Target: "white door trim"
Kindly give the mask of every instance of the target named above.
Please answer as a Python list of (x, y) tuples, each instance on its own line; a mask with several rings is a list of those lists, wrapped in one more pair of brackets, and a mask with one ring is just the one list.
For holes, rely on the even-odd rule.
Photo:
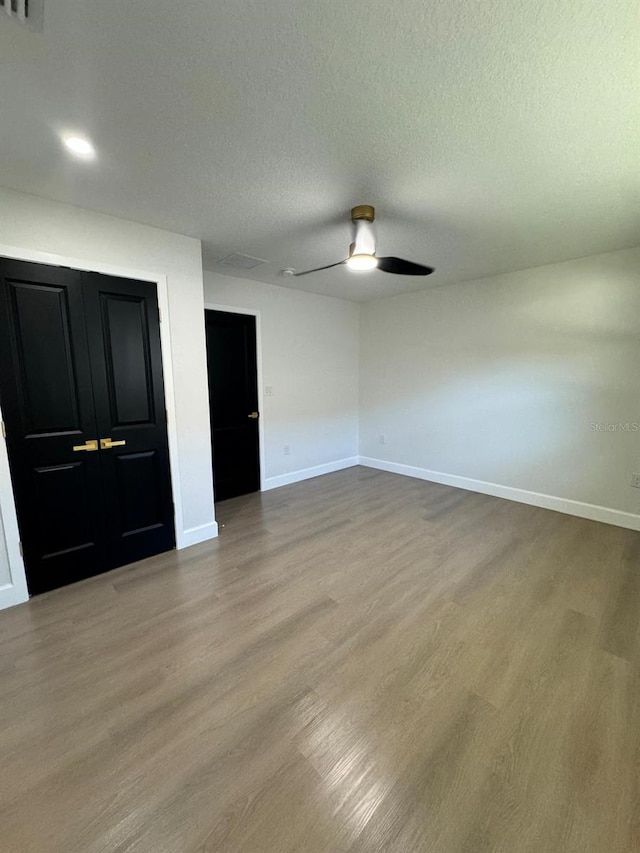
[[(73, 269), (156, 283), (161, 318), (160, 331), (165, 393), (165, 404), (168, 416), (167, 428), (176, 538), (176, 547), (180, 549), (192, 544), (192, 537), (185, 535), (182, 505), (173, 370), (170, 330), (170, 319), (167, 276), (158, 272), (98, 262), (89, 262), (85, 259), (0, 244), (0, 257), (38, 263), (69, 267)], [(0, 439), (3, 446), (0, 452), (0, 518), (3, 524), (9, 552), (9, 568), (11, 576), (11, 586), (0, 588), (0, 609), (27, 600), (28, 596), (24, 563), (19, 550), (19, 537), (16, 510), (10, 482), (5, 442)]]
[(249, 309), (215, 303), (205, 302), (204, 306), (205, 310), (214, 310), (256, 317), (256, 343), (258, 386), (258, 407), (260, 416), (258, 421), (259, 439), (260, 490), (265, 491), (266, 473), (264, 454), (264, 405), (262, 357), (261, 314), (260, 310)]

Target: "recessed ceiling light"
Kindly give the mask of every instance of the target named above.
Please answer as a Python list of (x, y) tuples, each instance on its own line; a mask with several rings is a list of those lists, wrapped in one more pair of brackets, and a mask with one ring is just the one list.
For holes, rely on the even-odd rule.
[(68, 150), (78, 157), (86, 159), (93, 159), (95, 156), (95, 149), (91, 142), (85, 138), (76, 136), (67, 136), (63, 138), (64, 144)]

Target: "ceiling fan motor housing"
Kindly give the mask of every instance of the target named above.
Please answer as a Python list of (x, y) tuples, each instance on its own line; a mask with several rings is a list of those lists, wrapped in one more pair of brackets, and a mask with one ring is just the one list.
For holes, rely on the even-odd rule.
[(355, 255), (375, 255), (376, 243), (373, 224), (375, 216), (375, 212), (373, 206), (369, 205), (360, 205), (353, 208), (351, 212), (351, 216), (354, 228), (354, 240), (348, 256), (352, 257)]
[(353, 222), (360, 220), (364, 220), (372, 223), (375, 218), (375, 211), (373, 206), (369, 205), (358, 205), (351, 210), (351, 218)]

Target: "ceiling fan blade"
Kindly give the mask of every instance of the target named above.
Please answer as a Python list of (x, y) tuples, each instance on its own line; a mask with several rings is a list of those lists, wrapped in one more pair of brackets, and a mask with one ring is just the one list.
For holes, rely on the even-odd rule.
[(346, 259), (339, 262), (301, 272), (293, 273), (294, 277), (298, 277), (306, 275), (311, 273), (328, 269), (344, 264), (346, 261)]
[(433, 268), (425, 266), (394, 257), (386, 257), (384, 258), (378, 258), (378, 269), (388, 273), (403, 275), (420, 276), (425, 276), (434, 272)]

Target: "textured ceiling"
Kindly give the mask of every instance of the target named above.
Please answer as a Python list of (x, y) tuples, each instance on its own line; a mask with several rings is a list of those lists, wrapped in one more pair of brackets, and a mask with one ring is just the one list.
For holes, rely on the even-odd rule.
[[(474, 278), (639, 244), (640, 6), (636, 0), (406, 0), (385, 3), (369, 0), (46, 0), (44, 34), (35, 34), (0, 19), (0, 184), (202, 238), (206, 268), (215, 269), (217, 259), (236, 251), (268, 259), (270, 264), (237, 275), (347, 298), (364, 299)], [(377, 205), (379, 251), (436, 266), (436, 274), (426, 279), (352, 273), (342, 268), (294, 280), (280, 276), (282, 267), (308, 268), (341, 259), (350, 241), (349, 208), (358, 202)], [(58, 132), (83, 131), (95, 141), (99, 156), (92, 164), (74, 161), (60, 148)]]

